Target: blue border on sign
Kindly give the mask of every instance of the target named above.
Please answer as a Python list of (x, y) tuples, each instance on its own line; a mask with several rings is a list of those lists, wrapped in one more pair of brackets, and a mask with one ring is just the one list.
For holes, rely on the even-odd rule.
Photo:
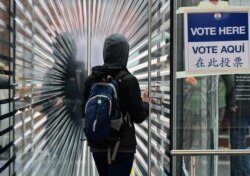
[[(223, 12), (219, 13), (187, 13), (188, 42), (195, 42), (228, 41), (238, 41), (247, 40), (249, 39), (248, 28), (248, 13), (246, 12), (238, 13), (240, 12), (229, 12), (231, 13), (226, 12)], [(213, 32), (211, 34), (211, 30), (209, 30), (209, 28), (213, 28)]]

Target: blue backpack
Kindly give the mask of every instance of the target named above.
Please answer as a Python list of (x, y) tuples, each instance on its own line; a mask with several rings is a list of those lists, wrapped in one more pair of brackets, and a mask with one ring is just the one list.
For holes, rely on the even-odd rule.
[[(123, 120), (123, 115), (120, 109), (119, 98), (119, 81), (122, 81), (117, 77), (121, 77), (121, 75), (125, 75), (125, 73), (118, 73), (120, 76), (116, 76), (117, 78), (113, 80), (112, 76), (108, 75), (98, 81), (92, 85), (89, 97), (86, 104), (85, 109), (85, 132), (88, 142), (97, 145), (101, 148), (106, 148), (114, 150), (112, 155), (112, 160), (114, 160), (117, 151), (120, 143), (121, 131)], [(111, 161), (111, 157), (108, 158), (109, 164)]]

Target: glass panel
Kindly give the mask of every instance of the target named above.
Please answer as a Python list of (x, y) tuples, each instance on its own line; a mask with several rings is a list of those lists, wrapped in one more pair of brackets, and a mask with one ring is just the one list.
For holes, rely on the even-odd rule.
[[(176, 109), (174, 119), (174, 140), (174, 149), (180, 150), (180, 152), (185, 152), (182, 150), (192, 150), (188, 152), (193, 152), (198, 150), (199, 156), (186, 156), (184, 153), (182, 157), (174, 157), (174, 162), (173, 166), (175, 175), (211, 175), (215, 176), (220, 175), (248, 175), (250, 166), (249, 156), (237, 150), (238, 155), (233, 154), (230, 156), (220, 156), (202, 155), (203, 150), (210, 149), (223, 152), (237, 152), (229, 149), (248, 149), (249, 145), (248, 134), (249, 123), (248, 116), (248, 106), (249, 102), (248, 97), (250, 92), (248, 86), (249, 75), (245, 74), (239, 75), (228, 75), (206, 76), (193, 77), (180, 76), (179, 73), (184, 70), (184, 64), (183, 37), (183, 16), (178, 14), (176, 23), (177, 29), (175, 43), (176, 47), (175, 54), (177, 59), (176, 64), (176, 68), (178, 78), (176, 84), (177, 95), (176, 100)], [(191, 6), (198, 5), (199, 1), (185, 1), (176, 3), (177, 8), (181, 6)], [(241, 1), (237, 3), (246, 3)]]
[[(214, 125), (216, 124), (216, 103), (215, 99), (216, 95), (216, 81), (214, 76), (208, 76), (206, 77), (188, 77), (184, 79), (179, 80), (178, 84), (183, 86), (182, 91), (183, 92), (182, 99), (182, 105), (179, 105), (178, 111), (182, 111), (183, 115), (177, 117), (178, 126), (180, 126), (176, 132), (177, 137), (178, 141), (177, 145), (177, 149), (194, 150), (213, 149), (215, 144), (216, 138), (215, 140), (216, 135), (214, 134), (216, 129)], [(198, 163), (202, 164), (196, 169), (199, 169), (207, 175), (213, 175), (214, 169), (213, 161), (211, 157), (207, 157), (203, 163), (202, 157), (200, 157)], [(184, 171), (185, 169), (189, 174), (191, 166), (190, 158), (183, 160), (186, 162), (181, 164)]]
[[(207, 156), (203, 155), (205, 156), (180, 156), (176, 157), (176, 160), (181, 161), (182, 161), (184, 168), (187, 168), (187, 165), (184, 164), (186, 164), (190, 165), (190, 169), (184, 170), (183, 168), (183, 171), (181, 175), (185, 176), (190, 175), (190, 176), (207, 175), (211, 176), (214, 174), (205, 174), (207, 173), (203, 170), (198, 168), (200, 167), (204, 168), (204, 163), (208, 164), (210, 162), (208, 161), (213, 161), (218, 159), (220, 161), (217, 166), (218, 167), (218, 171), (216, 175), (217, 176), (229, 176), (230, 174), (230, 167), (226, 161), (229, 159), (229, 156), (225, 155), (226, 156)], [(211, 166), (207, 165), (206, 165), (207, 169)]]
[[(18, 111), (15, 116), (16, 123), (15, 126), (15, 144), (17, 152), (17, 173), (23, 173), (18, 169), (23, 168), (24, 170), (26, 164), (32, 155), (31, 149), (32, 147), (32, 127), (33, 129), (32, 122), (31, 110), (29, 107), (31, 100), (31, 87), (32, 74), (30, 68), (32, 68), (32, 20), (33, 22), (32, 15), (32, 9), (28, 1), (16, 1), (16, 52), (15, 50), (16, 56), (16, 80), (17, 84), (16, 91), (16, 108)], [(25, 173), (29, 176), (29, 171)], [(22, 134), (17, 132), (22, 131)]]
[(169, 155), (171, 143), (170, 142), (170, 104), (171, 100), (170, 93), (170, 85), (171, 87), (170, 78), (171, 78), (170, 71), (170, 32), (171, 34), (170, 25), (170, 15), (171, 5), (169, 0), (165, 0), (161, 1), (152, 1), (151, 14), (152, 21), (151, 28), (151, 43), (150, 50), (151, 48), (150, 59), (150, 85), (151, 85), (150, 89), (153, 100), (151, 108), (151, 116), (150, 114), (151, 122), (150, 126), (151, 132), (151, 175), (170, 175), (170, 159)]
[[(190, 77), (182, 78), (177, 80), (177, 93), (176, 118), (174, 122), (174, 130), (176, 141), (174, 145), (174, 149), (195, 150), (210, 149), (214, 149), (217, 141), (215, 133), (218, 128), (216, 128), (217, 112), (216, 90), (217, 86), (217, 81), (215, 76), (203, 76), (201, 77)], [(195, 160), (189, 156), (178, 157), (174, 164), (175, 166), (173, 172), (177, 175), (208, 175), (206, 176), (215, 175), (216, 169), (216, 157), (204, 156), (196, 157)], [(184, 67), (183, 34), (183, 16), (178, 14), (176, 23), (178, 27), (177, 33), (177, 37), (175, 41), (177, 46), (176, 52), (177, 62), (177, 71), (183, 71)], [(176, 6), (192, 6), (198, 5), (199, 1), (184, 1)]]
[[(16, 136), (15, 141), (17, 149), (17, 170), (20, 175), (40, 175), (55, 174), (60, 175), (64, 173), (67, 175), (97, 175), (95, 166), (88, 151), (86, 143), (81, 142), (83, 131), (78, 125), (80, 119), (73, 112), (75, 103), (80, 105), (81, 94), (76, 87), (77, 79), (66, 79), (70, 72), (75, 65), (84, 67), (80, 80), (84, 80), (87, 74), (89, 66), (102, 64), (102, 47), (104, 39), (107, 35), (115, 32), (124, 34), (128, 38), (131, 50), (128, 69), (139, 79), (142, 90), (144, 90), (147, 83), (147, 60), (148, 27), (147, 22), (148, 18), (146, 1), (119, 1), (115, 0), (107, 1), (98, 0), (92, 1), (88, 0), (82, 1), (34, 1), (18, 0), (16, 3), (17, 14), (16, 19), (16, 34), (17, 38), (16, 51), (16, 76), (17, 80), (16, 99), (16, 108), (18, 111), (15, 117), (16, 122), (15, 127)], [(148, 160), (147, 145), (147, 123), (145, 122), (140, 128), (137, 134), (143, 142), (139, 142), (140, 154), (138, 153), (133, 171), (137, 174), (143, 173), (147, 173), (147, 164)], [(155, 59), (153, 64), (163, 64), (166, 60), (165, 56), (168, 50), (163, 46), (159, 45), (158, 49), (161, 53), (162, 59)], [(162, 28), (157, 35), (161, 36), (168, 29), (164, 26), (166, 19), (161, 11), (158, 18), (162, 18), (159, 28)], [(160, 8), (154, 3), (153, 10), (168, 9), (168, 5)], [(162, 152), (154, 155), (154, 158), (164, 152), (164, 140), (161, 140)], [(156, 94), (160, 94), (162, 90), (155, 90)], [(73, 93), (77, 98), (70, 97)], [(65, 84), (71, 82), (71, 87)], [(157, 128), (159, 122), (155, 119)], [(161, 134), (166, 138), (166, 133)], [(163, 41), (155, 41), (158, 44)], [(162, 81), (159, 85), (164, 84)], [(154, 14), (154, 18), (158, 17)]]
[[(0, 37), (2, 42), (7, 42), (8, 44), (9, 40), (9, 31), (8, 27), (10, 24), (9, 16), (8, 11), (7, 11), (9, 7), (9, 3), (8, 1), (4, 1), (2, 0), (0, 3)], [(9, 50), (7, 45), (7, 47), (4, 51), (4, 49), (1, 49), (1, 53), (4, 52), (10, 51)]]
[[(102, 50), (104, 38), (111, 33), (122, 33), (128, 38), (130, 49), (128, 65), (129, 71), (135, 75), (139, 81), (142, 92), (147, 88), (149, 76), (151, 80), (150, 92), (154, 100), (151, 109), (151, 116), (152, 122), (150, 126), (152, 134), (151, 144), (152, 148), (151, 162), (153, 167), (152, 174), (159, 175), (168, 175), (170, 171), (170, 160), (169, 156), (170, 140), (170, 70), (169, 62), (170, 42), (170, 0), (152, 1), (152, 31), (151, 46), (148, 45), (148, 6), (147, 1), (119, 1), (115, 0), (105, 1), (101, 0), (69, 1), (60, 0), (56, 1), (50, 1), (16, 0), (16, 77), (17, 86), (15, 96), (16, 100), (15, 129), (15, 144), (17, 152), (17, 172), (21, 175), (55, 175), (63, 175), (97, 175), (94, 163), (87, 149), (86, 143), (81, 141), (83, 132), (79, 125), (79, 116), (72, 112), (76, 106), (81, 104), (81, 93), (78, 89), (78, 76), (71, 77), (69, 73), (78, 73), (74, 66), (83, 68), (80, 73), (80, 80), (84, 82), (90, 67), (102, 64)], [(138, 148), (134, 164), (133, 172), (138, 175), (148, 175), (148, 124), (146, 120), (143, 124), (135, 126), (137, 130)], [(151, 53), (150, 66), (148, 63), (148, 47), (151, 47)], [(149, 66), (152, 71), (151, 75), (147, 74)]]
[(13, 135), (14, 137), (13, 128), (13, 111), (14, 107), (13, 100), (13, 94), (14, 86), (10, 83), (14, 82), (13, 71), (13, 48), (14, 44), (13, 43), (14, 39), (13, 28), (13, 24), (14, 18), (10, 15), (15, 13), (13, 13), (13, 1), (0, 1), (0, 175), (10, 175), (14, 174), (14, 158)]
[(82, 14), (82, 8), (86, 2), (50, 1), (34, 1), (20, 0), (16, 2), (17, 15), (16, 20), (17, 29), (16, 66), (17, 89), (16, 92), (16, 109), (18, 110), (15, 117), (16, 122), (15, 127), (16, 133), (15, 144), (17, 148), (17, 172), (22, 175), (57, 175), (76, 175), (81, 173), (85, 168), (83, 164), (87, 162), (81, 162), (83, 150), (86, 150), (86, 144), (83, 148), (82, 135), (84, 134), (81, 119), (81, 92), (83, 83), (87, 74), (86, 66), (87, 58), (83, 57), (82, 53), (86, 53), (86, 46), (81, 46), (82, 35), (86, 26), (79, 26), (82, 22), (78, 14)]

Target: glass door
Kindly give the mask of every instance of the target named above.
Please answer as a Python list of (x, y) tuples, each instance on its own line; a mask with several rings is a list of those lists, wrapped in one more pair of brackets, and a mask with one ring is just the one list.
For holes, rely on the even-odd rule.
[[(174, 32), (174, 52), (173, 56), (174, 60), (174, 79), (173, 83), (174, 90), (173, 109), (173, 157), (173, 174), (186, 176), (190, 175), (194, 176), (199, 175), (217, 176), (236, 175), (249, 175), (249, 146), (248, 131), (249, 125), (248, 118), (248, 99), (249, 93), (248, 74), (219, 74), (215, 75), (211, 73), (206, 74), (186, 75), (184, 67), (185, 63), (184, 53), (187, 48), (184, 47), (184, 28), (183, 23), (184, 19), (182, 14), (178, 14), (174, 19), (174, 26), (176, 29)], [(202, 1), (189, 1), (177, 2), (173, 5), (175, 10), (180, 7), (191, 6), (196, 6)], [(229, 1), (229, 5), (237, 5), (246, 4), (246, 1)]]
[(80, 85), (90, 72), (91, 67), (103, 64), (102, 54), (104, 38), (108, 35), (114, 33), (120, 33), (126, 36), (130, 45), (128, 68), (131, 73), (135, 75), (139, 82), (141, 91), (148, 89), (154, 100), (150, 106), (150, 114), (149, 119), (136, 127), (136, 134), (138, 147), (131, 175), (171, 175), (171, 160), (170, 156), (171, 140), (170, 129), (171, 83), (170, 60), (171, 42), (171, 0), (140, 0), (136, 1), (130, 0), (76, 0), (72, 1), (62, 0), (53, 1), (49, 0), (15, 0), (16, 10), (15, 22), (16, 26), (16, 46), (15, 50), (16, 62), (15, 68), (16, 84), (15, 100), (16, 104), (15, 124), (16, 168), (18, 175), (52, 175), (56, 174), (61, 175), (98, 175), (86, 142), (81, 141), (84, 133), (79, 120), (79, 116), (71, 111), (81, 103), (82, 92), (78, 88), (78, 79), (69, 79), (74, 65), (78, 66), (76, 70), (80, 77)]

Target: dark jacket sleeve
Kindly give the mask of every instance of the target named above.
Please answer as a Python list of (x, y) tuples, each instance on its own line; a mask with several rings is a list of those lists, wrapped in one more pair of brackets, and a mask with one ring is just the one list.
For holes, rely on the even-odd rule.
[(142, 102), (141, 93), (137, 79), (133, 76), (127, 81), (127, 83), (128, 97), (128, 110), (130, 114), (131, 120), (136, 123), (142, 123), (148, 116), (149, 111), (149, 107), (148, 103)]

